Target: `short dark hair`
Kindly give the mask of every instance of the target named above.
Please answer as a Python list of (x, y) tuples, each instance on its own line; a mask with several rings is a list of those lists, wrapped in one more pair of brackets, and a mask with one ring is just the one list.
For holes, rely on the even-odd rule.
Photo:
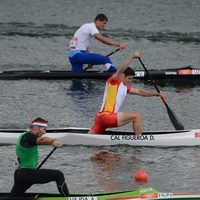
[(38, 117), (32, 121), (32, 123), (37, 122), (41, 122), (48, 123), (48, 121), (40, 117)]
[(135, 71), (131, 68), (129, 67), (123, 72), (125, 75), (125, 77), (130, 75), (133, 76), (135, 75)]
[(103, 21), (108, 21), (108, 18), (105, 16), (107, 15), (105, 15), (101, 13), (102, 14), (99, 14), (96, 16), (94, 21), (98, 21), (96, 20)]

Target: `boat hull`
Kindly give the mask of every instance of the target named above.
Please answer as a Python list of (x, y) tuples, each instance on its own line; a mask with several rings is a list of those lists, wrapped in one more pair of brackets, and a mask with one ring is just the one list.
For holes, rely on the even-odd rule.
[[(49, 80), (58, 79), (106, 79), (112, 75), (112, 74), (113, 73), (104, 71), (105, 72), (95, 71), (87, 71), (83, 73), (74, 73), (71, 71), (64, 70), (60, 71), (56, 70), (15, 70), (11, 71), (6, 71), (0, 72), (0, 79), (45, 79)], [(181, 80), (199, 80), (200, 74), (200, 69), (198, 68), (193, 68), (189, 66), (186, 67), (170, 69), (164, 69), (160, 70), (150, 69), (148, 70), (151, 75), (153, 79), (162, 80), (162, 79)], [(147, 73), (143, 70), (135, 70), (135, 74), (134, 79), (146, 80), (150, 79)]]
[[(74, 194), (69, 197), (62, 197), (58, 194), (49, 194), (41, 193), (43, 194), (31, 193), (27, 193), (25, 197), (15, 198), (14, 199), (17, 200), (30, 200), (34, 199), (39, 200), (139, 200), (143, 199), (154, 200), (173, 200), (177, 199), (192, 200), (200, 200), (200, 194), (189, 194), (169, 193), (160, 193), (156, 190), (150, 187), (146, 188), (141, 188), (126, 192), (109, 193), (103, 194)], [(3, 200), (14, 200), (9, 195), (8, 193), (0, 193), (0, 199)]]
[[(148, 188), (141, 188), (129, 191), (120, 192), (110, 193), (92, 194), (93, 193), (87, 194), (73, 194), (69, 196), (71, 197), (62, 197), (58, 194), (49, 194), (41, 193), (43, 194), (31, 193), (27, 193), (25, 197), (24, 198), (20, 197), (20, 200), (27, 199), (47, 200), (103, 200), (117, 198), (131, 198), (138, 197), (142, 195), (150, 195), (158, 193), (158, 191), (151, 187), (146, 187)], [(0, 193), (0, 199), (8, 199), (9, 194), (7, 193)]]
[[(100, 135), (94, 134), (89, 134), (87, 133), (89, 129), (85, 128), (68, 127), (68, 128), (55, 129), (51, 129), (47, 130), (46, 136), (58, 139), (65, 145), (90, 145), (94, 146), (115, 145), (121, 145), (142, 146), (146, 146), (157, 147), (161, 146), (165, 147), (188, 146), (200, 146), (200, 129), (187, 130), (179, 131), (158, 131), (144, 132), (142, 136), (135, 136), (132, 132), (110, 131), (106, 131), (105, 134)], [(15, 144), (19, 136), (24, 130), (15, 129), (11, 130), (7, 129), (0, 129), (0, 144)]]

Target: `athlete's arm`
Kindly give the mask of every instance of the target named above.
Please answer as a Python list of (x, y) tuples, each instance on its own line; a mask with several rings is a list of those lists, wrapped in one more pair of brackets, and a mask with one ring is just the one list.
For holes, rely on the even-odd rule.
[(147, 97), (156, 96), (163, 96), (163, 94), (161, 93), (156, 92), (148, 90), (142, 89), (136, 89), (132, 87), (131, 88), (129, 92), (129, 94), (134, 94)]
[(116, 41), (110, 38), (106, 37), (99, 33), (96, 33), (92, 36), (94, 36), (94, 38), (105, 44), (110, 45), (116, 46), (117, 47), (121, 49), (124, 49), (128, 46), (126, 44), (119, 42)]
[(117, 71), (113, 76), (113, 80), (117, 80), (120, 76), (121, 78), (122, 73), (126, 70), (133, 60), (134, 59), (135, 59), (139, 58), (141, 54), (140, 51), (135, 51), (134, 54), (129, 57), (122, 63), (120, 67)]
[(55, 147), (61, 147), (64, 145), (59, 141), (58, 140), (48, 137), (38, 137), (36, 141), (37, 144), (40, 145), (53, 145)]

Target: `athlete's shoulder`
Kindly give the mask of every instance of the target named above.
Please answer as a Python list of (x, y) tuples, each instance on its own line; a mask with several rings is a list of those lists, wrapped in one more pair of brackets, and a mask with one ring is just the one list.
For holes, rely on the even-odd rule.
[(86, 23), (82, 25), (81, 24), (80, 29), (83, 28), (87, 28), (95, 26), (96, 27), (94, 24), (95, 23)]
[(111, 84), (119, 84), (123, 81), (122, 80), (119, 76), (117, 79), (114, 79), (114, 74), (112, 75), (111, 76), (108, 80), (107, 82)]
[(96, 33), (99, 33), (98, 29), (97, 29), (95, 24), (93, 22), (91, 23), (86, 23), (81, 26), (78, 30), (77, 32), (85, 32), (89, 33), (93, 35)]
[(20, 144), (25, 147), (32, 147), (36, 145), (37, 136), (33, 134), (30, 130), (26, 130), (23, 134), (21, 138)]

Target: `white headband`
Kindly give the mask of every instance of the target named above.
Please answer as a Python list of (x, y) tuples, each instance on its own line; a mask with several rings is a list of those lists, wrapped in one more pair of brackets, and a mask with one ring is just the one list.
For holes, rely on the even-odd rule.
[(48, 125), (48, 123), (46, 122), (32, 122), (32, 125), (35, 126), (47, 127)]

